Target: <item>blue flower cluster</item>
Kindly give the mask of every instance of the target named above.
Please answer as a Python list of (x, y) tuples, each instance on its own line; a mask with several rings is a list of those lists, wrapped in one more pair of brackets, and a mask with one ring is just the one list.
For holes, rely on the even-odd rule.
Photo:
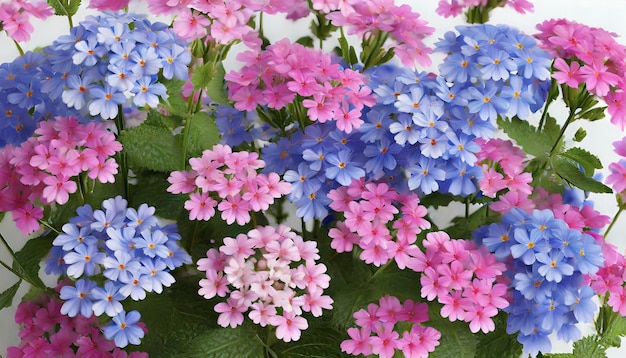
[(118, 106), (126, 104), (128, 98), (132, 97), (132, 102), (139, 107), (145, 106), (154, 107), (159, 103), (159, 98), (167, 98), (166, 87), (157, 81), (160, 73), (166, 79), (178, 78), (185, 81), (188, 77), (188, 65), (191, 60), (191, 55), (185, 44), (170, 31), (167, 24), (157, 22), (153, 23), (139, 15), (120, 13), (105, 13), (101, 15), (88, 17), (77, 26), (71, 29), (70, 34), (60, 37), (43, 50), (51, 66), (42, 70), (49, 72), (46, 77), (52, 84), (49, 94), (52, 99), (60, 98), (67, 106), (80, 110), (87, 106), (90, 116), (100, 116), (105, 119), (114, 118), (118, 112)]
[[(154, 214), (155, 208), (142, 203), (138, 210), (127, 207), (127, 201), (120, 196), (103, 201), (102, 208), (94, 211), (88, 204), (77, 209), (77, 215), (62, 227), (63, 232), (54, 239), (51, 256), (46, 263), (46, 273), (66, 274), (73, 279), (78, 279), (75, 284), (62, 287), (60, 291), (60, 298), (65, 301), (60, 312), (74, 318), (78, 313), (88, 318), (93, 314), (99, 316), (104, 313), (116, 322), (125, 318), (115, 318), (125, 314), (121, 302), (129, 296), (134, 300), (143, 300), (148, 292), (161, 293), (164, 286), (169, 287), (176, 279), (168, 272), (184, 264), (191, 264), (191, 257), (176, 244), (180, 237), (175, 224), (160, 227)], [(104, 286), (98, 286), (99, 279), (88, 279), (101, 273), (104, 278)]]
[(543, 106), (550, 86), (550, 68), (553, 60), (548, 53), (537, 47), (537, 41), (513, 28), (503, 25), (494, 26), (486, 24), (474, 26), (457, 26), (458, 35), (451, 31), (446, 33), (443, 39), (436, 43), (436, 51), (448, 53), (439, 68), (442, 77), (448, 82), (454, 84), (449, 91), (452, 101), (467, 108), (472, 121), (482, 121), (495, 120), (498, 115), (516, 116), (522, 119), (526, 119)]
[(48, 119), (59, 113), (70, 116), (71, 115), (78, 117), (78, 112), (68, 108), (62, 102), (52, 100), (47, 93), (55, 86), (51, 82), (46, 82), (45, 75), (40, 69), (47, 66), (47, 58), (40, 53), (34, 52), (28, 52), (21, 56), (17, 57), (13, 62), (0, 64), (0, 148), (9, 145), (18, 146), (32, 135), (39, 121)]
[(582, 334), (575, 325), (581, 322), (591, 322), (596, 312), (597, 306), (592, 300), (596, 293), (585, 284), (583, 275), (596, 273), (603, 265), (604, 259), (600, 247), (592, 236), (570, 228), (563, 220), (555, 218), (551, 210), (535, 210), (529, 214), (519, 209), (514, 209), (503, 216), (502, 221), (485, 226), (474, 232), (475, 238), (495, 254), (499, 260), (507, 262), (508, 266), (506, 274), (511, 278), (510, 286), (513, 290), (511, 305), (504, 310), (508, 312), (507, 332), (511, 334), (519, 331), (518, 339), (524, 346), (525, 352), (535, 355), (540, 351), (548, 352), (552, 349), (548, 336), (555, 331), (558, 338), (567, 341), (578, 340)]

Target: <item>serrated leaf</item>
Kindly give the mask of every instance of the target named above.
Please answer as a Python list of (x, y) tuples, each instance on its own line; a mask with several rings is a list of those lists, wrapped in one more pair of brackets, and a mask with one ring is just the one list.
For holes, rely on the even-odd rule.
[(167, 128), (149, 125), (144, 123), (140, 126), (124, 130), (117, 138), (122, 144), (130, 164), (139, 168), (143, 168), (156, 171), (168, 172), (180, 169), (183, 160), (182, 149), (182, 137), (173, 135), (172, 131)]
[(190, 358), (194, 357), (203, 358), (223, 358), (234, 357), (265, 358), (265, 353), (264, 344), (258, 337), (256, 329), (249, 324), (245, 324), (234, 328), (223, 328), (219, 327), (214, 329), (208, 330), (199, 335), (189, 342), (179, 353), (182, 356)]
[(453, 195), (449, 193), (442, 193), (437, 191), (420, 198), (420, 203), (425, 206), (429, 207), (431, 206), (436, 209), (442, 206), (447, 206), (458, 198)]
[(575, 342), (574, 341), (572, 356), (574, 358), (606, 358), (606, 352), (605, 348), (601, 347), (596, 340), (596, 335), (592, 336), (586, 336)]
[(528, 122), (517, 118), (509, 119), (499, 117), (497, 121), (498, 126), (504, 130), (507, 135), (523, 148), (526, 153), (539, 158), (547, 156), (559, 135), (559, 127), (554, 118), (547, 116), (543, 131), (540, 133), (537, 132), (537, 128), (533, 126)]
[(192, 84), (193, 84), (195, 89), (205, 88), (209, 83), (213, 77), (216, 71), (215, 66), (211, 63), (203, 63), (194, 67), (193, 72), (191, 79)]
[(603, 168), (602, 164), (599, 158), (586, 150), (578, 147), (575, 147), (559, 154), (565, 157), (572, 159), (583, 167), (585, 175), (590, 176), (594, 175), (594, 170)]
[(81, 2), (80, 0), (47, 0), (47, 2), (55, 11), (55, 15), (64, 16), (72, 16), (76, 14), (80, 6)]
[(45, 256), (49, 253), (52, 243), (52, 239), (48, 237), (39, 237), (30, 239), (29, 239), (20, 251), (16, 252), (12, 267), (17, 272), (28, 282), (39, 288), (47, 288), (39, 276), (40, 263)]
[(149, 171), (144, 171), (136, 173), (137, 184), (130, 187), (132, 188), (129, 205), (133, 207), (138, 207), (141, 203), (146, 203), (151, 206), (155, 207), (157, 216), (167, 219), (176, 220), (184, 211), (184, 203), (189, 197), (181, 194), (175, 195), (166, 191), (170, 184), (166, 180), (169, 174), (165, 173)]
[(568, 183), (585, 191), (600, 193), (612, 193), (612, 189), (598, 181), (585, 175), (579, 168), (576, 162), (566, 157), (558, 155), (552, 159), (553, 168), (556, 174)]
[(214, 145), (219, 143), (220, 137), (219, 131), (215, 122), (215, 119), (206, 112), (198, 112), (192, 116), (188, 134), (187, 149), (192, 156), (198, 156), (206, 149), (211, 149)]
[(494, 222), (497, 218), (492, 216), (487, 216), (488, 206), (486, 205), (481, 207), (467, 217), (456, 217), (452, 219), (453, 225), (445, 229), (444, 230), (448, 233), (450, 237), (455, 239), (460, 238), (466, 239), (471, 237), (471, 233), (478, 228), (486, 224)]
[[(426, 324), (436, 329), (441, 333), (441, 337), (439, 341), (439, 345), (427, 356), (430, 358), (446, 358), (450, 357), (461, 358), (471, 358), (475, 356), (477, 344), (476, 338), (469, 328), (467, 323), (459, 321), (451, 322), (447, 319), (439, 316), (439, 306), (429, 302), (429, 309), (430, 319)], [(436, 308), (431, 310), (431, 306)]]
[(226, 94), (226, 91), (224, 83), (225, 71), (224, 66), (220, 63), (219, 63), (212, 77), (209, 82), (206, 86), (206, 94), (210, 97), (211, 101), (219, 104), (226, 105), (230, 102)]
[(0, 293), (0, 310), (4, 308), (6, 308), (12, 306), (13, 299), (19, 288), (22, 281), (20, 280), (12, 286)]

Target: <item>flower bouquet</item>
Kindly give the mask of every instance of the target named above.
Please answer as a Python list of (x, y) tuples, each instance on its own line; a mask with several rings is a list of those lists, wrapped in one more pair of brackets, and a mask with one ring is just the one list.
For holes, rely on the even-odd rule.
[[(21, 53), (12, 62), (0, 64), (0, 208), (28, 238), (17, 252), (1, 234), (0, 240), (12, 260), (0, 263), (18, 282), (0, 292), (0, 309), (15, 305), (20, 341), (8, 348), (6, 357), (72, 356), (115, 357), (294, 357), (298, 356), (475, 357), (602, 357), (626, 335), (626, 260), (617, 247), (604, 240), (625, 206), (626, 139), (612, 144), (617, 155), (625, 158), (608, 165), (609, 176), (601, 177), (602, 159), (580, 146), (594, 122), (606, 118), (622, 131), (626, 122), (626, 50), (609, 31), (560, 18), (539, 23), (535, 34), (525, 34), (510, 26), (486, 24), (491, 11), (503, 5), (522, 13), (533, 9), (527, 0), (440, 0), (436, 11), (443, 16), (465, 16), (468, 23), (429, 41), (435, 30), (408, 5), (386, 0), (251, 1), (151, 0), (144, 8), (148, 16), (129, 10), (132, 1), (91, 0), (86, 6), (97, 11), (76, 22), (80, 0), (32, 2), (19, 0), (0, 4), (2, 27)], [(54, 14), (68, 18), (69, 31), (41, 49), (24, 52), (20, 45), (32, 34), (31, 16), (44, 19)], [(267, 22), (284, 24), (290, 21), (310, 23), (310, 33), (293, 41), (267, 37)], [(614, 194), (618, 211), (613, 219), (595, 209), (589, 193)], [(550, 354), (555, 339), (572, 343), (572, 354)], [(460, 208), (448, 223), (439, 216)], [(19, 287), (28, 285), (28, 293), (16, 298)]]

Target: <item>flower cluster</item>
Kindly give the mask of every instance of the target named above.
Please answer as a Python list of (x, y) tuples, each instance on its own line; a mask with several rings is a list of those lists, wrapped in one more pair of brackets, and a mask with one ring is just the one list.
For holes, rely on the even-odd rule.
[(535, 354), (539, 351), (550, 352), (551, 344), (548, 336), (555, 331), (558, 338), (568, 341), (580, 339), (581, 334), (576, 324), (580, 322), (591, 322), (596, 311), (596, 304), (591, 300), (595, 293), (589, 286), (584, 285), (584, 275), (594, 274), (605, 265), (601, 247), (592, 236), (575, 229), (570, 228), (565, 221), (556, 218), (550, 209), (536, 210), (528, 213), (520, 209), (514, 209), (504, 215), (501, 222), (491, 224), (476, 231), (473, 235), (500, 260), (507, 262), (507, 270), (505, 274), (511, 278), (510, 288), (514, 288), (511, 304), (504, 310), (508, 313), (507, 332), (519, 332), (518, 341), (524, 345), (525, 352)]
[(329, 235), (332, 239), (331, 247), (340, 252), (351, 252), (355, 244), (361, 249), (360, 257), (365, 263), (380, 266), (393, 259), (401, 269), (407, 267), (420, 251), (416, 244), (417, 236), (423, 229), (430, 228), (430, 222), (423, 218), (427, 212), (424, 206), (419, 205), (419, 197), (415, 194), (399, 195), (395, 190), (384, 183), (365, 182), (354, 180), (349, 187), (341, 187), (330, 192), (329, 197), (332, 201), (330, 206), (333, 210), (343, 213), (344, 221), (338, 221), (335, 228), (329, 230)]
[(265, 163), (258, 159), (258, 154), (253, 152), (233, 152), (229, 146), (223, 145), (216, 145), (210, 150), (205, 150), (201, 158), (190, 158), (191, 171), (174, 171), (167, 180), (170, 184), (168, 191), (175, 194), (189, 194), (189, 199), (185, 203), (185, 207), (189, 212), (189, 220), (208, 220), (215, 215), (215, 209), (221, 211), (221, 218), (226, 221), (229, 225), (236, 221), (241, 226), (251, 221), (250, 212), (258, 212), (267, 210), (274, 200), (290, 192), (290, 184), (282, 181), (277, 173), (259, 174), (256, 170), (264, 167)]
[(623, 254), (619, 252), (617, 247), (602, 240), (600, 244), (602, 248), (602, 253), (605, 261), (603, 266), (594, 274), (587, 275), (586, 281), (595, 293), (601, 295), (608, 295), (607, 305), (615, 312), (619, 312), (620, 316), (626, 316), (626, 259)]
[(427, 22), (419, 18), (419, 14), (413, 11), (408, 4), (396, 5), (392, 2), (383, 0), (351, 1), (338, 2), (332, 1), (319, 0), (313, 2), (313, 9), (328, 13), (327, 17), (334, 26), (346, 27), (348, 35), (355, 35), (370, 43), (374, 43), (380, 35), (391, 36), (393, 42), (389, 44), (393, 47), (394, 52), (403, 64), (408, 67), (413, 67), (416, 63), (422, 66), (431, 66), (431, 61), (429, 54), (433, 51), (423, 41), (425, 37), (434, 33), (434, 28), (427, 26)]
[(31, 22), (31, 16), (43, 20), (44, 20), (53, 14), (51, 7), (44, 1), (10, 0), (12, 1), (3, 1), (0, 5), (0, 19), (1, 27), (8, 35), (12, 39), (17, 42), (24, 42), (29, 41), (34, 30), (34, 28)]
[(75, 117), (58, 117), (53, 120), (39, 122), (39, 126), (35, 131), (36, 136), (30, 138), (19, 147), (8, 146), (0, 150), (0, 211), (10, 211), (17, 226), (25, 235), (39, 229), (39, 220), (44, 216), (41, 205), (64, 204), (69, 201), (69, 195), (77, 191), (78, 185), (76, 180), (94, 179), (101, 183), (111, 183), (115, 181), (118, 165), (112, 157), (122, 149), (121, 145), (103, 123), (80, 124)]
[(276, 327), (276, 337), (286, 342), (299, 340), (302, 331), (309, 327), (306, 318), (302, 317), (302, 312), (309, 312), (315, 317), (322, 316), (322, 309), (331, 309), (333, 301), (329, 296), (322, 294), (329, 285), (330, 278), (326, 273), (326, 265), (316, 262), (319, 258), (316, 241), (305, 241), (288, 227), (282, 224), (275, 227), (267, 226), (254, 229), (245, 234), (240, 234), (235, 238), (224, 238), (223, 245), (216, 249), (208, 249), (207, 256), (197, 262), (199, 270), (206, 272), (206, 277), (201, 280), (199, 294), (207, 299), (228, 296), (225, 302), (218, 303), (214, 308), (219, 314), (218, 325), (225, 327), (235, 327), (243, 323), (245, 313), (249, 310), (248, 316), (255, 323), (263, 327), (268, 325)]
[(614, 152), (622, 158), (619, 161), (609, 164), (608, 168), (611, 174), (607, 177), (605, 181), (607, 185), (612, 185), (614, 192), (622, 194), (626, 189), (626, 137), (621, 140), (613, 142)]
[(526, 166), (525, 162), (525, 155), (523, 151), (509, 140), (504, 140), (496, 138), (486, 141), (481, 138), (476, 141), (480, 146), (481, 150), (477, 154), (477, 159), (482, 164), (483, 172), (483, 178), (478, 182), (481, 192), (486, 196), (498, 199), (490, 205), (490, 209), (501, 213), (505, 213), (509, 211), (514, 207), (523, 209), (528, 212), (534, 208), (534, 204), (529, 198), (533, 191), (533, 189), (530, 184), (532, 181), (532, 175), (524, 170)]
[[(54, 239), (50, 258), (47, 262), (46, 271), (65, 274), (74, 279), (79, 279), (72, 285), (63, 286), (60, 290), (60, 298), (65, 301), (60, 312), (74, 318), (79, 314), (89, 318), (92, 314), (99, 316), (105, 313), (118, 326), (125, 322), (130, 325), (129, 321), (138, 322), (138, 313), (125, 314), (121, 301), (129, 297), (136, 301), (146, 298), (146, 292), (162, 293), (164, 286), (169, 287), (176, 279), (168, 272), (184, 264), (192, 263), (191, 257), (178, 246), (177, 241), (181, 238), (175, 225), (160, 227), (154, 214), (155, 208), (142, 203), (138, 210), (127, 207), (127, 201), (120, 196), (102, 202), (102, 209), (93, 210), (89, 205), (78, 207), (76, 216), (63, 226), (63, 232)], [(139, 344), (139, 336), (129, 329), (122, 332), (120, 337), (115, 339), (118, 346), (123, 347), (128, 343)], [(105, 279), (103, 286), (98, 286), (95, 281), (101, 272)], [(109, 335), (105, 329), (108, 338), (117, 337), (118, 330), (112, 329)]]
[(600, 28), (595, 28), (572, 21), (561, 19), (557, 20), (548, 20), (536, 26), (540, 31), (536, 36), (542, 43), (544, 49), (556, 57), (554, 64), (555, 71), (552, 77), (559, 83), (576, 89), (583, 83), (587, 91), (603, 99), (609, 105), (607, 110), (611, 117), (611, 122), (624, 130), (626, 123), (626, 83), (624, 79), (626, 72), (626, 63), (624, 59), (626, 55), (626, 47), (615, 41), (616, 35)]
[(480, 331), (487, 333), (495, 329), (495, 324), (492, 318), (498, 314), (499, 310), (509, 306), (507, 288), (506, 284), (498, 282), (506, 268), (504, 264), (498, 262), (494, 255), (490, 253), (483, 247), (478, 247), (473, 241), (465, 240), (451, 240), (446, 232), (429, 232), (423, 242), (425, 252), (420, 251), (415, 254), (416, 259), (411, 261), (408, 266), (415, 271), (423, 273), (420, 279), (422, 297), (432, 302), (435, 298), (443, 305), (441, 309), (441, 316), (451, 321), (462, 320), (469, 323), (470, 330), (474, 333)]
[(370, 90), (365, 84), (363, 75), (355, 70), (341, 69), (339, 65), (331, 63), (331, 56), (318, 50), (308, 48), (285, 39), (268, 46), (261, 54), (251, 49), (237, 56), (238, 60), (243, 61), (244, 65), (237, 71), (233, 70), (226, 75), (229, 97), (235, 103), (234, 107), (242, 111), (254, 111), (259, 105), (278, 110), (284, 108), (298, 97), (302, 106), (307, 109), (307, 117), (312, 121), (323, 122), (335, 120), (338, 128), (348, 133), (360, 126), (362, 122), (359, 118), (362, 108), (373, 103)]
[(167, 98), (166, 87), (157, 79), (160, 74), (166, 79), (178, 78), (185, 81), (188, 77), (188, 67), (191, 57), (185, 43), (180, 40), (169, 30), (167, 25), (159, 22), (152, 23), (139, 15), (108, 13), (94, 17), (89, 17), (71, 30), (69, 35), (62, 36), (44, 49), (49, 65), (41, 69), (45, 74), (46, 81), (53, 84), (48, 95), (53, 99), (60, 98), (69, 107), (84, 111), (88, 108), (89, 115), (110, 119), (118, 116), (118, 107), (127, 103), (128, 97), (132, 97), (133, 104), (140, 107), (144, 106), (153, 107), (157, 106), (160, 98)]
[[(106, 337), (107, 327), (101, 328), (98, 319), (94, 316), (88, 318), (70, 319), (61, 313), (61, 301), (51, 296), (44, 295), (34, 300), (23, 301), (17, 307), (15, 318), (15, 322), (22, 326), (18, 336), (22, 339), (18, 346), (9, 347), (7, 351), (7, 358), (36, 357), (64, 357), (85, 356), (108, 358), (141, 358), (148, 357), (147, 353), (139, 352), (133, 352), (129, 354), (117, 347)], [(145, 328), (140, 325), (135, 328), (145, 333)]]
[(522, 119), (528, 119), (531, 113), (542, 107), (547, 95), (547, 90), (550, 86), (550, 68), (553, 60), (548, 53), (538, 47), (537, 40), (505, 25), (496, 26), (487, 24), (478, 26), (458, 26), (459, 35), (449, 31), (438, 43), (435, 50), (449, 54), (438, 68), (447, 82), (453, 83), (451, 98), (459, 104), (466, 106), (470, 114), (476, 114), (473, 120), (494, 121), (498, 115), (516, 116)]
[[(389, 358), (394, 357), (398, 349), (405, 357), (418, 358), (427, 357), (439, 344), (441, 333), (434, 328), (421, 325), (424, 321), (428, 321), (428, 306), (424, 303), (417, 303), (411, 300), (407, 300), (402, 304), (398, 298), (389, 295), (381, 297), (378, 304), (372, 303), (368, 305), (367, 309), (361, 309), (353, 314), (357, 326), (348, 329), (349, 340), (341, 342), (341, 350), (349, 354), (368, 356), (374, 354), (382, 358)], [(401, 338), (398, 330), (398, 326), (404, 327), (408, 324), (411, 328), (403, 331)]]

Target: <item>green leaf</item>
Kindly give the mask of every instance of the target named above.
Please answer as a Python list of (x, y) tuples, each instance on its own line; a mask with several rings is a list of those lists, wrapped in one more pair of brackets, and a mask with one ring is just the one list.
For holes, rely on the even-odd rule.
[(215, 123), (215, 119), (206, 112), (197, 112), (192, 116), (188, 135), (187, 149), (192, 156), (199, 156), (203, 150), (212, 148), (215, 144), (219, 143), (220, 137), (219, 131)]
[(454, 201), (458, 201), (460, 197), (447, 193), (442, 193), (438, 191), (433, 192), (433, 193), (426, 195), (420, 199), (420, 203), (425, 206), (429, 207), (431, 206), (436, 209), (442, 206), (446, 206), (450, 204), (450, 203)]
[(176, 220), (184, 211), (184, 202), (187, 200), (188, 196), (180, 194), (176, 195), (166, 191), (170, 184), (165, 180), (169, 177), (169, 173), (165, 173), (150, 171), (141, 171), (136, 174), (137, 185), (132, 185), (129, 206), (137, 207), (144, 202), (151, 206), (155, 207), (157, 216), (167, 219)]
[(568, 183), (585, 191), (600, 193), (612, 193), (612, 189), (598, 181), (585, 175), (579, 168), (576, 162), (571, 159), (561, 155), (557, 155), (552, 159), (553, 168), (556, 174)]
[(203, 63), (194, 67), (193, 72), (191, 79), (192, 84), (193, 84), (195, 89), (205, 88), (209, 83), (213, 77), (216, 70), (214, 65), (211, 63)]
[(209, 358), (247, 357), (254, 358), (265, 358), (265, 353), (264, 344), (258, 337), (257, 329), (250, 324), (246, 324), (233, 328), (226, 328), (218, 327), (214, 329), (208, 330), (197, 336), (179, 351), (180, 356), (188, 357)]
[(55, 11), (55, 15), (66, 16), (71, 16), (75, 15), (78, 10), (80, 6), (81, 2), (80, 0), (47, 0), (47, 2)]
[(143, 123), (136, 127), (124, 130), (118, 137), (118, 141), (122, 143), (124, 151), (131, 166), (157, 171), (168, 172), (180, 169), (180, 166), (183, 161), (182, 149), (182, 136), (173, 136), (172, 131), (167, 128)]
[(580, 142), (587, 136), (587, 132), (582, 127), (578, 129), (574, 136), (574, 141), (579, 142)]
[(229, 99), (226, 93), (224, 77), (225, 77), (225, 70), (223, 64), (219, 63), (209, 82), (206, 86), (206, 93), (212, 101), (216, 103), (225, 105), (229, 104)]
[(494, 357), (505, 358), (517, 358), (522, 356), (522, 346), (517, 340), (516, 334), (508, 334), (506, 331), (506, 315), (504, 312), (500, 312), (497, 316), (493, 318), (496, 326), (496, 330), (486, 334), (480, 333), (476, 334), (478, 340), (475, 358), (490, 358)]
[(1, 293), (0, 294), (0, 310), (4, 308), (10, 307), (12, 305), (13, 299), (19, 288), (22, 281), (23, 280), (19, 280), (18, 282)]
[(587, 336), (575, 342), (573, 346), (574, 347), (572, 355), (575, 358), (606, 358), (606, 349), (600, 346), (597, 341), (597, 336)]
[(429, 311), (430, 319), (425, 324), (438, 330), (441, 334), (439, 344), (432, 353), (427, 356), (430, 358), (446, 358), (450, 357), (461, 358), (470, 358), (474, 357), (476, 353), (477, 343), (476, 337), (469, 329), (467, 323), (460, 321), (450, 322), (447, 318), (443, 318), (439, 315), (440, 305), (430, 302), (429, 305)]
[(596, 108), (593, 108), (579, 114), (578, 117), (589, 120), (590, 121), (594, 121), (599, 120), (605, 118), (606, 114), (605, 111), (607, 107), (600, 107)]
[(30, 239), (29, 239), (20, 251), (16, 252), (12, 267), (26, 281), (39, 288), (47, 288), (39, 277), (40, 263), (45, 256), (49, 253), (52, 243), (52, 238), (48, 237), (39, 237)]
[(601, 162), (599, 158), (582, 148), (575, 147), (559, 154), (565, 157), (572, 159), (583, 167), (585, 175), (590, 176), (594, 174), (595, 169), (602, 169), (603, 167)]
[(302, 331), (301, 339), (295, 342), (286, 343), (282, 341), (278, 341), (270, 347), (280, 358), (318, 358), (343, 357), (346, 355), (341, 352), (340, 345), (342, 341), (349, 338), (345, 331), (340, 331), (334, 328), (324, 319), (327, 314), (325, 311), (324, 316), (317, 318), (308, 319), (309, 326), (306, 330)]
[(547, 116), (543, 131), (540, 133), (537, 132), (537, 128), (533, 126), (527, 121), (521, 120), (515, 117), (511, 120), (499, 117), (497, 121), (498, 126), (504, 130), (508, 136), (524, 149), (526, 153), (539, 158), (547, 156), (558, 137), (560, 129), (554, 118)]
[(489, 224), (495, 221), (499, 217), (495, 216), (487, 216), (488, 210), (488, 206), (482, 206), (467, 217), (455, 217), (452, 221), (453, 225), (445, 229), (451, 238), (461, 238), (466, 239), (471, 238), (471, 233), (478, 228), (486, 224)]
[(314, 46), (313, 39), (309, 36), (303, 36), (296, 40), (296, 43), (298, 43), (304, 46), (309, 48), (313, 48)]

